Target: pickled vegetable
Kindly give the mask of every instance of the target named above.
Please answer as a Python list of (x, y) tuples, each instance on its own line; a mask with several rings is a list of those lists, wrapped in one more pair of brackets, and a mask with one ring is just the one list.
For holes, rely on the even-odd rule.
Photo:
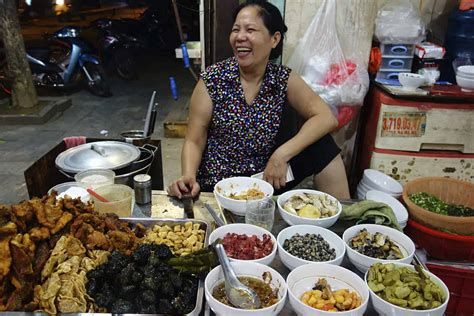
[(426, 310), (435, 308), (443, 304), (446, 299), (442, 289), (429, 278), (420, 266), (416, 266), (416, 272), (407, 267), (398, 267), (393, 264), (387, 264), (375, 263), (368, 271), (367, 279), (369, 288), (385, 301), (403, 308), (421, 310)]

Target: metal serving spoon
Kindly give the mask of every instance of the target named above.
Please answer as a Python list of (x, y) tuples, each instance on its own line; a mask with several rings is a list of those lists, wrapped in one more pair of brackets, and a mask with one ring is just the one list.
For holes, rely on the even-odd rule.
[(243, 309), (257, 309), (261, 307), (261, 303), (259, 298), (255, 291), (244, 285), (238, 280), (231, 266), (222, 244), (218, 244), (215, 248), (224, 274), (225, 282), (226, 295), (230, 303), (236, 307)]

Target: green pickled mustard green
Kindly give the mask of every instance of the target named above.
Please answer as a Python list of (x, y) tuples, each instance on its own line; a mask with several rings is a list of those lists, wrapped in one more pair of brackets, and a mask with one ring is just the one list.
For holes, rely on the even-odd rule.
[(415, 271), (407, 267), (398, 267), (393, 264), (389, 264), (375, 263), (368, 271), (367, 279), (369, 288), (385, 301), (403, 308), (421, 310), (433, 309), (443, 304), (446, 299), (442, 289), (430, 279), (422, 269), (417, 267)]
[(409, 195), (410, 200), (417, 205), (423, 208), (432, 212), (444, 215), (453, 216), (458, 216), (463, 217), (474, 216), (474, 209), (461, 205), (450, 204), (443, 201), (435, 196), (425, 192), (417, 192)]

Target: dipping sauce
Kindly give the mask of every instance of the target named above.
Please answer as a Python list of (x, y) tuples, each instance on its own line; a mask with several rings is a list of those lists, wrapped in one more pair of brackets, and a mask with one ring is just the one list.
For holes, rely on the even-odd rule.
[[(275, 304), (279, 301), (278, 294), (278, 290), (273, 288), (267, 283), (266, 283), (261, 279), (254, 277), (238, 277), (239, 281), (250, 288), (254, 290), (258, 296), (262, 304), (261, 308), (265, 308), (271, 306)], [(212, 296), (223, 304), (234, 307), (228, 300), (226, 296), (225, 286), (225, 282), (223, 281), (216, 286), (215, 286), (212, 292)], [(264, 272), (264, 279), (266, 279)]]

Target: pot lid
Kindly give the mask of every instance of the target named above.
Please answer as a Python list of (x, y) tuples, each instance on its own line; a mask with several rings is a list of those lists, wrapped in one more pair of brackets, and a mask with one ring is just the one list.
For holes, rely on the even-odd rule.
[(133, 145), (128, 143), (115, 141), (101, 141), (99, 142), (87, 143), (69, 149), (58, 155), (55, 161), (57, 167), (65, 172), (76, 173), (87, 170), (94, 169), (110, 169), (112, 170), (119, 169), (128, 165), (140, 157), (140, 150)]

